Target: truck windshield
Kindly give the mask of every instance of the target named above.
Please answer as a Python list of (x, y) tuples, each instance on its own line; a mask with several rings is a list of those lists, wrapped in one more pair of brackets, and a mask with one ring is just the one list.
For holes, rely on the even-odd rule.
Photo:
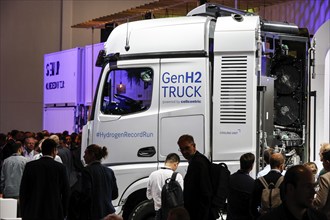
[(104, 114), (117, 115), (123, 115), (130, 114), (147, 110), (151, 104), (153, 81), (153, 71), (149, 68), (131, 68), (129, 69), (117, 69), (109, 71), (107, 75), (107, 78), (103, 87), (102, 94), (101, 110)]

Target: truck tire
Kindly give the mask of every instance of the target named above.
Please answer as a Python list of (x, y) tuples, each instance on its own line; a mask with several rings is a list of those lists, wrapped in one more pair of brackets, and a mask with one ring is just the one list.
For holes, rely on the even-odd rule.
[(143, 201), (136, 206), (130, 215), (129, 220), (154, 220), (155, 217), (154, 204), (152, 200), (146, 200), (144, 201)]

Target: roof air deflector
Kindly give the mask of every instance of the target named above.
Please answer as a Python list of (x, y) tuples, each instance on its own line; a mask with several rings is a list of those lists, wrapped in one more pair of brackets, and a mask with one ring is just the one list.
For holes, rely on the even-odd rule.
[(210, 16), (215, 18), (220, 17), (226, 16), (230, 16), (234, 14), (243, 15), (252, 15), (254, 14), (244, 11), (233, 8), (228, 7), (218, 4), (206, 3), (188, 12), (187, 16)]

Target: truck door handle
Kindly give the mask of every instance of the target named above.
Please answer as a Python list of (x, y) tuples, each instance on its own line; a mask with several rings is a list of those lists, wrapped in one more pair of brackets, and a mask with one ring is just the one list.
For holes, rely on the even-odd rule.
[(151, 157), (155, 155), (156, 154), (156, 150), (155, 147), (151, 146), (150, 147), (146, 147), (142, 148), (139, 149), (137, 155), (139, 157)]

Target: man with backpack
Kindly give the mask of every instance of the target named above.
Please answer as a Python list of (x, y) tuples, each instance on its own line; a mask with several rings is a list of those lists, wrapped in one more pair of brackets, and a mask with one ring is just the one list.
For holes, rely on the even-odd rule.
[(213, 220), (210, 214), (211, 209), (212, 193), (212, 185), (210, 176), (210, 166), (211, 162), (202, 154), (196, 150), (194, 139), (191, 135), (185, 134), (179, 138), (177, 143), (184, 158), (188, 160), (189, 164), (184, 180), (184, 206), (187, 210), (190, 216), (190, 220)]
[(327, 218), (324, 213), (314, 209), (312, 205), (316, 190), (317, 184), (311, 171), (311, 170), (303, 165), (296, 165), (289, 168), (285, 174), (283, 182), (283, 203), (268, 213), (262, 216), (259, 220), (326, 220)]
[[(180, 186), (182, 188), (176, 191), (174, 196), (179, 196), (179, 200), (181, 196), (176, 194), (182, 194), (183, 184), (183, 178), (181, 174), (175, 172), (180, 162), (180, 157), (175, 153), (171, 153), (166, 156), (164, 167), (161, 167), (161, 169), (155, 171), (150, 174), (148, 183), (147, 188), (147, 199), (153, 199), (154, 203), (154, 207), (156, 214), (155, 220), (166, 220), (167, 212), (169, 211), (167, 207), (162, 206), (162, 192), (164, 186), (166, 182), (170, 183), (172, 177), (176, 174), (175, 179)], [(173, 185), (177, 187), (174, 183)]]
[(285, 161), (284, 156), (280, 153), (275, 153), (271, 155), (270, 162), (271, 169), (268, 174), (255, 180), (252, 198), (251, 209), (254, 219), (258, 219), (259, 216), (264, 214), (270, 211), (274, 208), (280, 205), (282, 201), (281, 199), (280, 190), (283, 186), (282, 182), (283, 178), (282, 174), (281, 174), (285, 167)]

